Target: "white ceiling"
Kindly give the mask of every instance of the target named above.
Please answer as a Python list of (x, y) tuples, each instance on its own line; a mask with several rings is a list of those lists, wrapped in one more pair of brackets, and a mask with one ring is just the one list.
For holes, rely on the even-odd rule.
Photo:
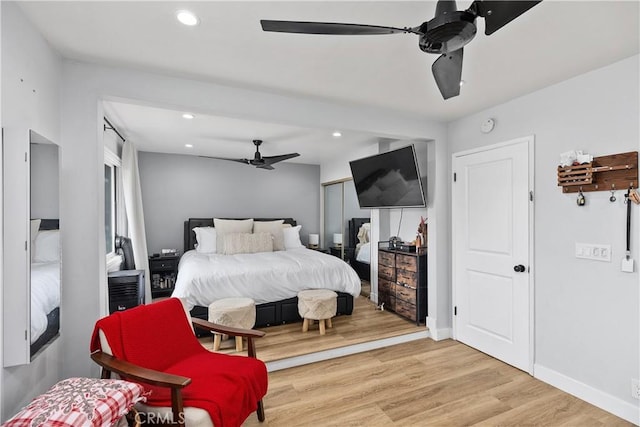
[[(546, 0), (491, 36), (485, 36), (483, 19), (478, 19), (478, 34), (465, 49), (461, 96), (444, 101), (438, 91), (429, 68), (437, 56), (420, 52), (415, 35), (405, 34), (369, 36), (323, 36), (261, 32), (259, 19), (269, 19), (347, 22), (401, 27), (417, 25), (432, 18), (436, 2), (364, 1), (346, 2), (272, 1), (136, 2), (121, 1), (107, 2), (21, 2), (21, 8), (62, 56), (74, 59), (154, 71), (160, 73), (276, 92), (327, 99), (342, 103), (376, 106), (440, 121), (451, 121), (638, 53), (640, 49), (639, 1), (560, 1)], [(293, 151), (309, 153), (307, 160), (298, 157), (299, 162), (314, 163), (326, 155), (330, 147), (315, 143), (324, 131), (212, 117), (200, 117), (188, 124), (177, 113), (155, 108), (112, 103), (107, 108), (123, 132), (150, 151), (183, 152), (186, 141), (216, 141), (214, 155), (246, 158), (253, 153), (252, 138), (265, 139), (264, 155)], [(185, 27), (175, 20), (175, 10), (190, 9), (202, 20), (198, 27)], [(372, 141), (372, 135), (352, 135), (353, 140), (342, 139), (340, 144), (361, 144)], [(471, 1), (458, 1), (459, 10), (468, 7)]]

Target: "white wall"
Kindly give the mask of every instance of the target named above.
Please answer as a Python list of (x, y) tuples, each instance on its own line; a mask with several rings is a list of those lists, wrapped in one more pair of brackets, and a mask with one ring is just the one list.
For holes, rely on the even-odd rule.
[[(535, 247), (533, 268), (535, 276), (535, 375), (562, 387), (568, 384), (595, 393), (600, 404), (605, 403), (608, 410), (621, 415), (635, 416), (635, 422), (639, 422), (638, 401), (630, 397), (631, 378), (640, 378), (639, 363), (639, 281), (637, 269), (639, 259), (638, 242), (640, 222), (640, 206), (633, 205), (632, 236), (632, 249), (637, 271), (631, 274), (619, 271), (625, 247), (625, 210), (623, 192), (617, 191), (617, 203), (610, 203), (608, 191), (586, 193), (587, 206), (577, 207), (575, 194), (563, 194), (557, 184), (556, 170), (560, 153), (579, 148), (596, 156), (639, 150), (639, 57), (635, 56), (451, 123), (449, 127), (449, 141), (450, 153), (500, 142), (528, 135), (535, 135)], [(612, 248), (612, 262), (585, 261), (574, 257), (575, 242), (610, 244)], [(489, 117), (496, 119), (496, 129), (490, 134), (479, 133), (480, 122)]]
[[(16, 245), (20, 248), (27, 235), (27, 203), (26, 183), (27, 171), (23, 155), (29, 148), (28, 130), (33, 129), (50, 140), (60, 143), (58, 107), (60, 102), (59, 85), (61, 66), (61, 59), (34, 29), (14, 3), (2, 1), (2, 126), (5, 132), (4, 165), (10, 164), (18, 172), (5, 181), (3, 221), (14, 233), (12, 239), (3, 238), (3, 251), (5, 256), (24, 255), (24, 250), (14, 250)], [(2, 369), (0, 387), (2, 400), (0, 420), (5, 420), (27, 403), (34, 396), (40, 394), (61, 378), (61, 365), (62, 355), (61, 340), (58, 339), (41, 353), (31, 364)], [(11, 295), (15, 286), (25, 287), (26, 277), (21, 280), (12, 280), (17, 275), (22, 278), (22, 272), (11, 269), (19, 261), (9, 263), (5, 258), (0, 286), (5, 297)], [(61, 215), (61, 227), (64, 231), (65, 220)], [(27, 308), (17, 306), (20, 311)], [(62, 245), (65, 243), (63, 230)], [(6, 299), (2, 303), (12, 303)]]

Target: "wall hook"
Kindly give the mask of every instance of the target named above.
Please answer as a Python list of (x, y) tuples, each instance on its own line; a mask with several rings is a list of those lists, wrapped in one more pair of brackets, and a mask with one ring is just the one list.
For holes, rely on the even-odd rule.
[(612, 189), (609, 191), (611, 191), (611, 195), (609, 199), (612, 203), (616, 201), (615, 192), (615, 185), (612, 185)]
[(578, 197), (576, 201), (576, 202), (578, 206), (583, 206), (586, 204), (586, 200), (582, 191), (582, 186), (580, 186)]

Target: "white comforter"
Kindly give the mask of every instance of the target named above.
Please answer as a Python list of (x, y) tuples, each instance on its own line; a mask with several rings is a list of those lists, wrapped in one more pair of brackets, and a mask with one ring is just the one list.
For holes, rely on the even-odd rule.
[(60, 305), (60, 263), (57, 261), (54, 262), (38, 263), (31, 263), (31, 343), (35, 342), (47, 328), (47, 314)]
[(300, 248), (291, 250), (248, 254), (224, 255), (198, 253), (194, 250), (186, 252), (182, 257), (179, 264), (179, 271), (173, 296), (184, 299), (190, 310), (194, 305), (206, 306), (218, 299), (230, 297), (248, 297), (254, 299), (257, 304), (272, 302), (295, 297), (300, 290), (316, 288), (321, 288), (348, 293), (355, 297), (359, 295), (361, 288), (360, 280), (355, 271), (346, 263), (339, 258), (310, 249)]

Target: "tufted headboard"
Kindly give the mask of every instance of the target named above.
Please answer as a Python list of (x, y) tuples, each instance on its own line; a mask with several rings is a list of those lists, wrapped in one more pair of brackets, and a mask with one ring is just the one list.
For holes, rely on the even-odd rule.
[[(195, 248), (196, 240), (195, 233), (192, 228), (199, 227), (213, 227), (214, 223), (213, 218), (190, 218), (184, 222), (184, 252)], [(255, 222), (264, 221), (271, 221), (283, 219), (285, 224), (289, 224), (293, 226), (297, 225), (297, 222), (291, 218), (254, 218)], [(221, 218), (224, 219), (248, 219), (246, 218)]]

